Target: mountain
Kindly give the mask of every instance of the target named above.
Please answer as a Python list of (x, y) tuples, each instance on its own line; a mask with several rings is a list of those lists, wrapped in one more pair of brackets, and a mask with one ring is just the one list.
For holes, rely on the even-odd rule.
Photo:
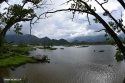
[[(7, 35), (6, 38), (7, 41), (13, 43), (17, 44), (22, 43), (29, 44), (33, 44), (48, 45), (62, 45), (69, 44), (69, 42), (68, 41), (69, 41), (75, 44), (78, 43), (88, 43), (101, 42), (105, 42), (106, 41), (106, 37), (104, 35), (92, 36), (86, 36), (76, 37), (74, 38), (67, 41), (67, 40), (63, 39), (55, 40), (57, 39), (51, 39), (47, 37), (41, 38), (35, 37), (37, 36), (26, 34), (28, 35)], [(124, 37), (125, 35), (122, 34), (120, 35), (119, 36), (120, 39), (124, 39)], [(112, 39), (111, 40), (112, 42)]]
[(61, 44), (62, 45), (69, 44), (69, 42), (67, 40), (63, 39), (58, 40), (54, 39), (52, 39), (52, 43), (55, 45), (60, 45)]
[[(88, 42), (102, 42), (106, 41), (106, 39), (105, 35), (99, 35), (95, 36), (81, 36), (70, 39), (69, 41), (74, 42), (83, 42), (81, 41)], [(122, 40), (125, 39), (125, 35), (124, 34), (120, 34), (118, 37)], [(109, 37), (111, 41), (113, 41), (113, 37), (112, 39), (109, 35), (108, 39)]]
[(57, 40), (55, 39), (51, 39), (47, 37), (41, 38), (35, 37), (37, 36), (26, 34), (28, 35), (7, 35), (5, 39), (9, 42), (11, 42), (17, 44), (21, 43), (30, 44), (37, 44), (46, 45), (44, 44), (49, 45), (62, 45), (70, 43), (66, 40), (64, 39)]
[(75, 42), (83, 42), (81, 41), (90, 42), (102, 42), (106, 40), (106, 37), (103, 35), (99, 35), (95, 36), (84, 36), (76, 37), (72, 39), (70, 39), (70, 41)]
[(25, 44), (32, 43), (38, 43), (39, 42), (39, 38), (35, 37), (37, 36), (30, 35), (26, 34), (28, 35), (7, 35), (5, 39), (9, 42), (18, 43), (27, 43)]
[(40, 38), (40, 42), (42, 45), (47, 44), (47, 45), (50, 44), (48, 45), (52, 44), (51, 39), (47, 37), (43, 37), (45, 38)]

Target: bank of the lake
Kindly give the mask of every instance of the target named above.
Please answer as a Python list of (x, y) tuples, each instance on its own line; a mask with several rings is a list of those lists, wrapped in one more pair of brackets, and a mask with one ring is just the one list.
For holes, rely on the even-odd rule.
[(17, 55), (17, 56), (5, 58), (4, 59), (0, 59), (0, 67), (15, 67), (26, 63), (33, 62), (33, 59), (29, 57), (26, 56), (28, 55)]
[[(53, 47), (58, 49), (54, 50), (42, 49), (37, 48), (36, 50), (30, 52), (30, 56), (43, 55), (48, 55), (49, 60), (50, 58), (50, 63), (44, 63), (26, 64), (21, 66), (17, 68), (13, 71), (13, 70), (6, 69), (6, 72), (9, 72), (8, 75), (3, 75), (2, 77), (5, 78), (8, 76), (8, 78), (18, 78), (16, 79), (22, 78), (26, 78), (28, 81), (28, 83), (123, 83), (123, 81), (125, 77), (125, 63), (124, 61), (118, 62), (116, 61), (115, 56), (116, 52), (116, 48), (115, 46), (107, 45), (90, 45), (87, 47), (80, 47), (80, 48), (76, 46), (72, 47), (67, 47), (61, 46)], [(63, 50), (59, 48), (64, 48)]]
[(6, 47), (5, 45), (2, 51), (1, 50), (0, 61), (0, 67), (15, 67), (23, 64), (28, 63), (34, 62), (34, 59), (30, 57), (28, 57), (28, 52), (32, 50), (33, 50), (33, 48), (29, 46), (14, 46), (10, 45), (12, 46), (8, 45)]
[[(125, 78), (125, 62), (124, 60), (119, 62), (116, 61), (115, 57), (116, 51), (117, 51), (115, 46), (109, 45), (91, 45), (87, 46), (77, 46), (69, 47), (59, 46), (55, 46), (52, 48), (57, 48), (56, 50), (40, 49), (41, 46), (37, 47), (35, 45), (34, 49), (35, 48), (34, 50), (29, 52), (30, 53), (29, 56), (31, 57), (39, 55), (39, 57), (45, 55), (47, 55), (50, 60), (50, 63), (30, 63), (22, 65), (18, 67), (13, 70), (9, 68), (0, 68), (0, 76), (3, 78), (9, 78), (18, 79), (23, 78), (27, 79), (28, 83), (123, 83), (123, 81)], [(62, 47), (63, 49), (63, 50), (61, 49)], [(4, 74), (2, 73), (5, 72)]]

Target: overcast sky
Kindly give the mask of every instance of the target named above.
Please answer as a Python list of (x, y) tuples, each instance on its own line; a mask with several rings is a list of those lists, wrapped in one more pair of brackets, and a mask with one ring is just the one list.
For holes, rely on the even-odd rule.
[[(74, 19), (72, 22), (72, 13), (66, 12), (57, 12), (59, 13), (51, 14), (50, 13), (51, 17), (44, 19), (39, 20), (39, 23), (38, 23), (34, 25), (32, 30), (32, 34), (40, 38), (47, 36), (47, 37), (52, 38), (58, 39), (63, 38), (65, 39), (72, 38), (80, 36), (92, 36), (97, 35), (104, 34), (104, 32), (94, 32), (103, 28), (103, 26), (98, 24), (95, 24), (93, 20), (92, 21), (93, 17), (91, 15), (90, 17), (91, 25), (89, 25), (86, 18), (86, 14), (82, 15), (80, 14), (76, 14)], [(109, 3), (105, 5), (105, 9), (106, 7), (109, 11), (118, 10), (114, 12), (113, 13), (114, 16), (119, 18), (119, 11), (123, 10), (122, 9), (120, 6), (120, 4), (116, 1), (118, 0), (108, 0), (110, 1)], [(49, 3), (47, 4), (52, 4), (48, 6), (47, 7), (46, 11), (48, 9), (52, 9), (54, 10), (64, 8), (62, 9), (67, 8), (69, 8), (70, 5), (64, 4), (65, 5), (60, 5), (63, 3), (67, 1), (68, 0), (52, 0), (47, 2)], [(25, 34), (29, 34), (30, 28), (29, 30), (30, 25), (29, 27), (29, 22), (25, 22), (27, 23), (23, 23), (23, 27), (22, 32)], [(101, 14), (102, 13), (103, 13), (102, 9), (94, 2), (92, 2), (92, 5), (96, 7), (97, 8), (97, 12)], [(10, 0), (9, 3), (11, 4), (16, 3), (20, 3), (21, 0)], [(4, 2), (1, 6), (1, 9), (5, 7), (6, 6), (8, 5), (5, 3)], [(42, 12), (40, 11), (45, 11), (45, 9), (41, 9), (36, 11), (38, 14)], [(125, 18), (125, 12), (123, 12), (123, 18)], [(102, 1), (104, 0), (100, 0), (98, 1)], [(11, 31), (8, 33), (12, 33)], [(105, 19), (109, 20), (106, 18), (105, 18)]]

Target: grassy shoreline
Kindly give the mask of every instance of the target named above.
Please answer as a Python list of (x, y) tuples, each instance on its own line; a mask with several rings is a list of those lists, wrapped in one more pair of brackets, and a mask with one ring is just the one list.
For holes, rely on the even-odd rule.
[(0, 59), (0, 67), (16, 67), (26, 63), (30, 63), (34, 61), (32, 58), (28, 57), (25, 55), (17, 55), (19, 56), (10, 57), (2, 59)]
[(28, 52), (34, 49), (31, 48), (33, 47), (25, 46), (12, 46), (8, 45), (10, 46), (4, 46), (4, 47), (1, 53), (0, 54), (0, 67), (11, 67), (9, 68), (14, 67), (16, 67), (26, 63), (31, 63), (35, 61), (33, 58), (29, 57), (28, 56)]

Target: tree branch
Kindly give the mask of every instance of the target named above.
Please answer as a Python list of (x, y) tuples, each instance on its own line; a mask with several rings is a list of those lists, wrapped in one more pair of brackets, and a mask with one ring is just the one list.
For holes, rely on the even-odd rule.
[(88, 13), (87, 12), (87, 17), (89, 25), (91, 25), (91, 24)]
[(125, 48), (122, 43), (118, 36), (117, 35), (110, 27), (104, 20), (105, 19), (103, 19), (92, 9), (91, 8), (87, 3), (81, 0), (78, 0), (85, 5), (88, 10), (92, 13), (92, 15), (96, 17), (105, 28), (106, 30), (109, 34), (114, 40), (122, 53), (123, 53), (125, 59), (125, 50), (124, 52)]
[(117, 20), (109, 13), (110, 12), (106, 10), (102, 5), (103, 4), (101, 4), (96, 0), (95, 0), (102, 8), (105, 12), (106, 13), (107, 13), (109, 17), (113, 20), (122, 31), (125, 35), (125, 29), (123, 28), (121, 24), (119, 24)]
[(122, 6), (125, 10), (125, 4), (123, 0), (117, 0)]
[(103, 29), (99, 30), (94, 32), (97, 32), (105, 31), (107, 29)]

